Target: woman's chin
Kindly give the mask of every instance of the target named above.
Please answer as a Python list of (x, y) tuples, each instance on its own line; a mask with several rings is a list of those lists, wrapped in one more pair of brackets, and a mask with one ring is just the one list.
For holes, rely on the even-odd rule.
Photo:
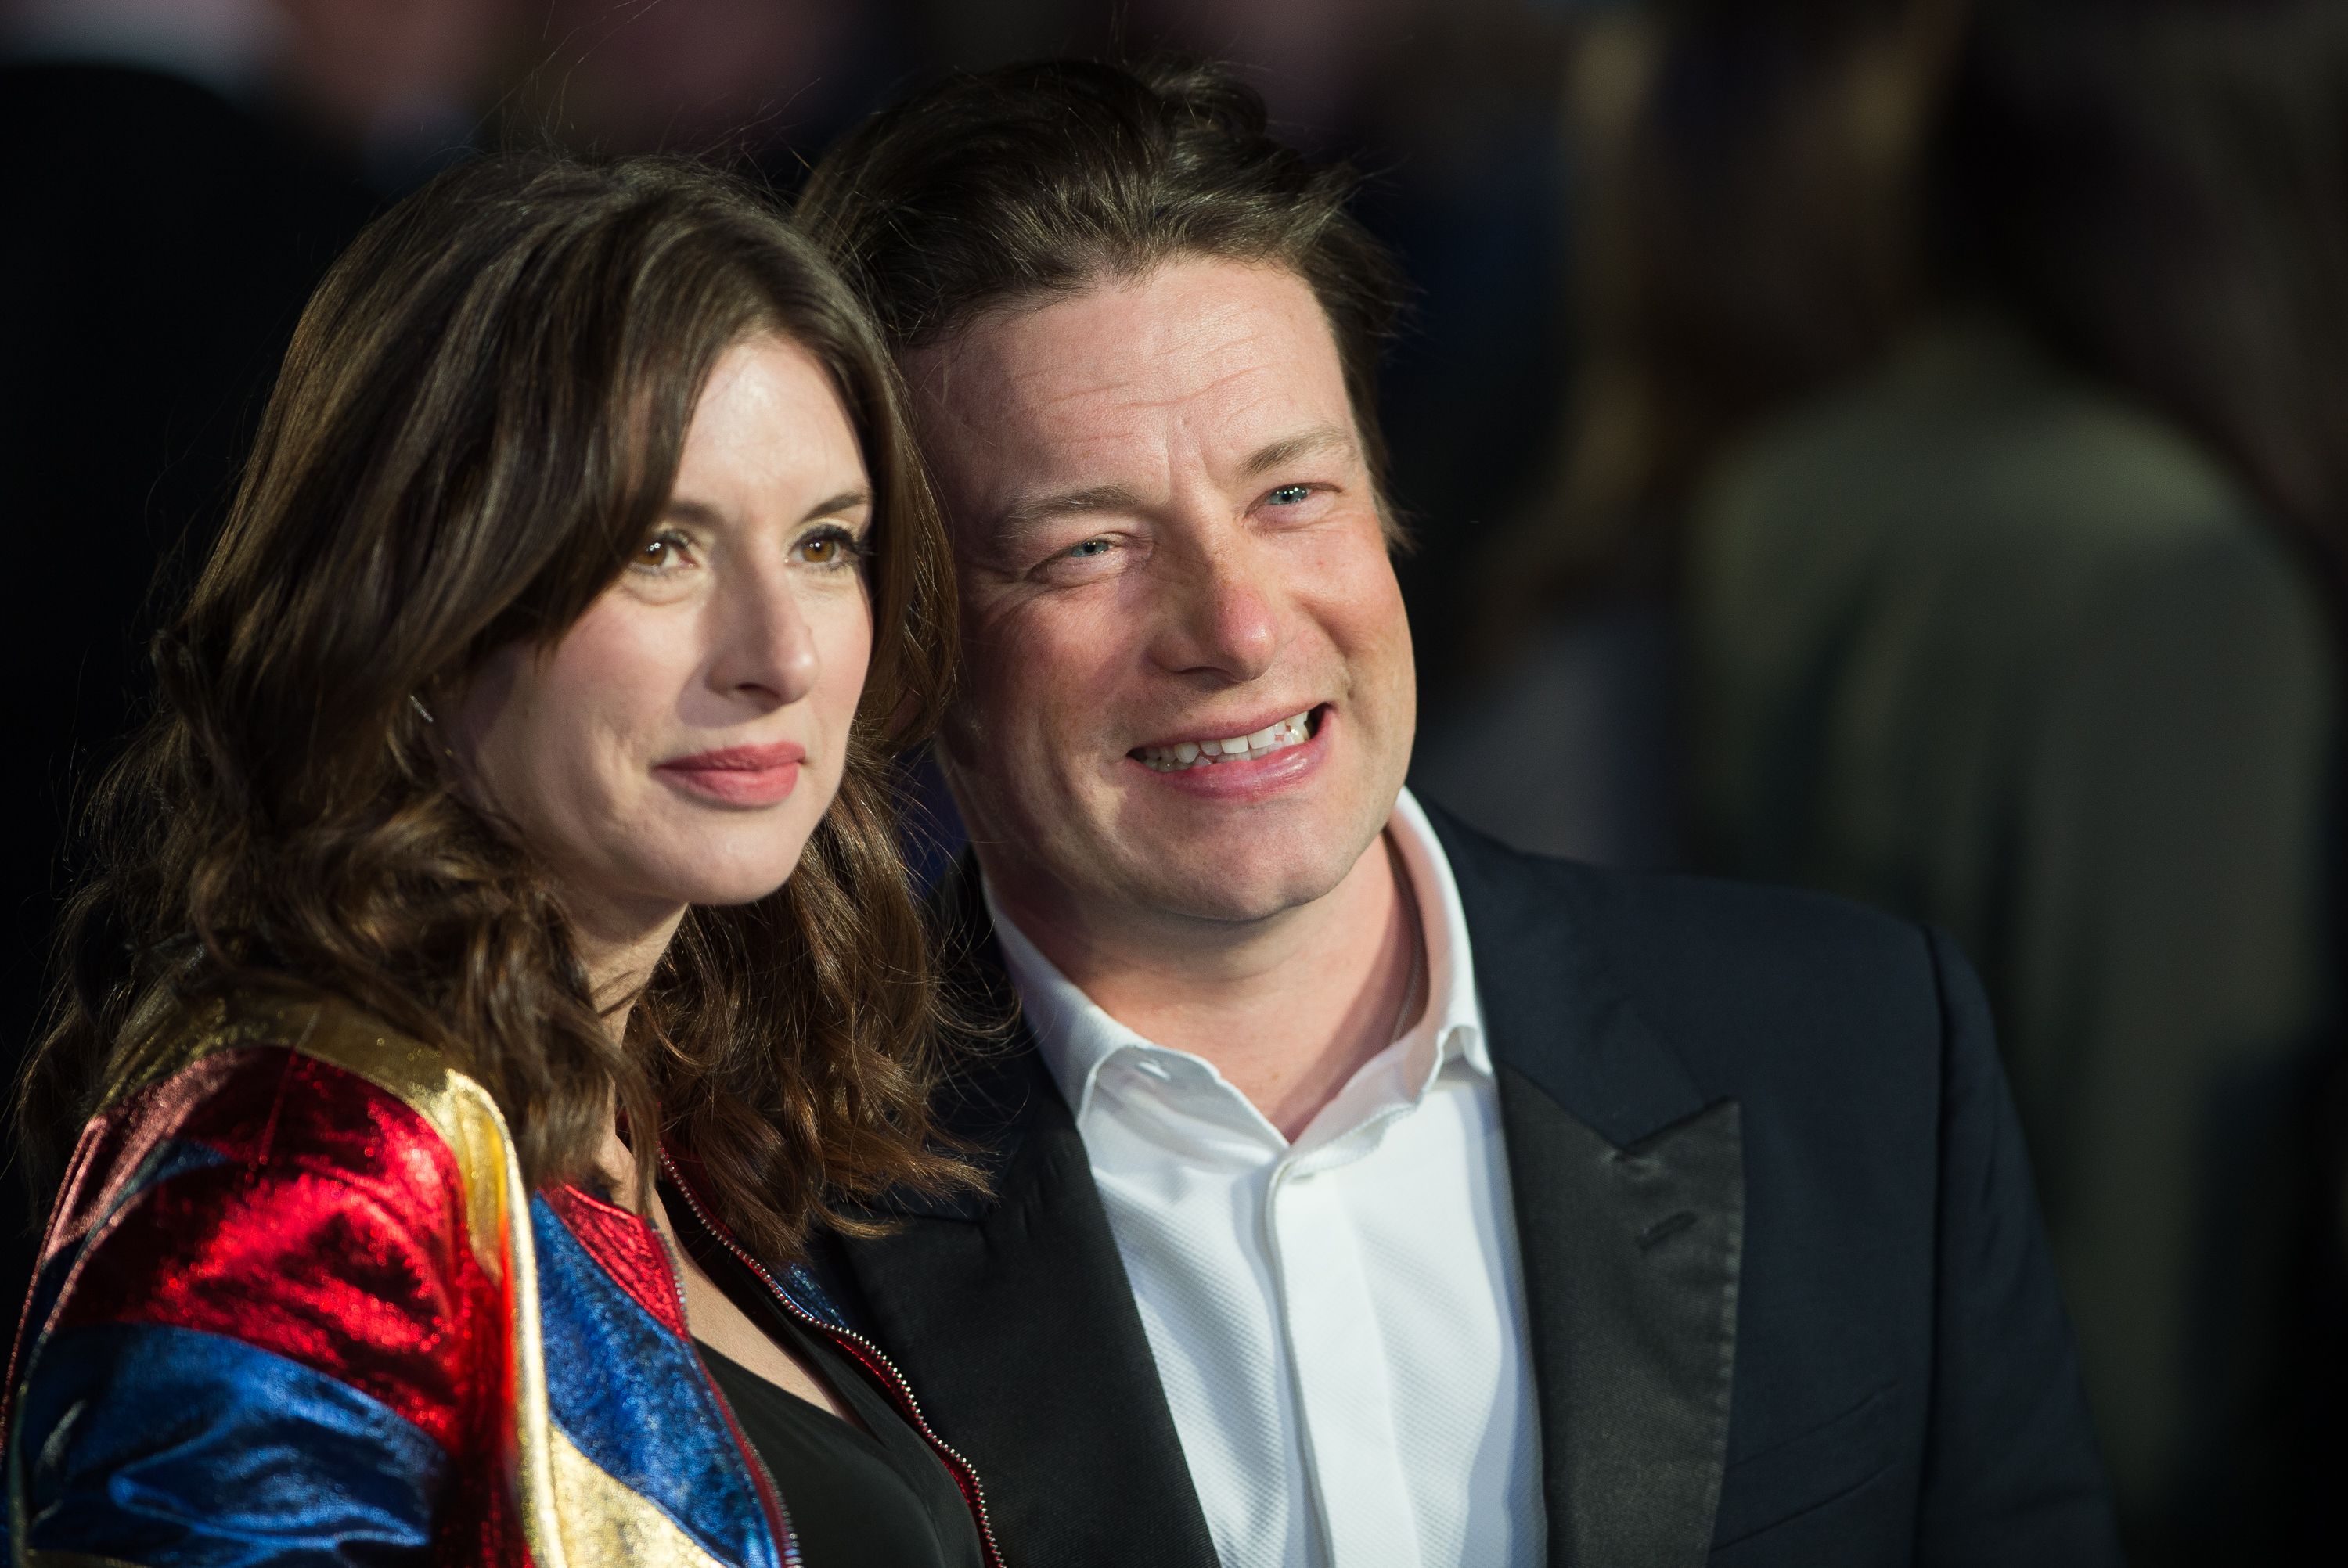
[(712, 886), (704, 895), (686, 901), (692, 905), (715, 907), (733, 907), (752, 904), (777, 892), (788, 883), (788, 874), (778, 878)]
[(589, 905), (606, 907), (620, 919), (652, 924), (673, 920), (681, 908), (740, 907), (765, 898), (784, 886), (799, 866), (801, 840), (787, 857), (770, 848), (765, 854), (743, 855), (715, 845), (701, 854), (681, 848), (648, 865), (643, 857), (632, 857), (633, 863), (605, 864), (602, 876), (565, 877), (571, 893)]
[(730, 860), (714, 856), (695, 866), (677, 879), (678, 901), (691, 906), (734, 907), (757, 902), (780, 889), (798, 870), (801, 857), (797, 845), (788, 858), (767, 857)]

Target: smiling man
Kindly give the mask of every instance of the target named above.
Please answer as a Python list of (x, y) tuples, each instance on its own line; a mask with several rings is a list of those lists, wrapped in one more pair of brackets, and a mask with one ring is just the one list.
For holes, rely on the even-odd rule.
[(1272, 140), (1253, 95), (1217, 70), (1056, 64), (951, 79), (857, 131), (816, 169), (800, 218), (859, 282), (898, 348), (962, 563), (966, 688), (942, 751), (973, 854), (941, 895), (973, 994), (1021, 1004), (1013, 1038), (976, 1054), (953, 1093), (952, 1118), (996, 1177), (989, 1197), (894, 1205), (890, 1233), (841, 1244), (842, 1306), (914, 1372), (938, 1429), (987, 1475), (994, 1526), (1014, 1562), (1138, 1565), (2084, 1563), (2114, 1559), (2108, 1509), (2005, 1091), (1973, 979), (1941, 938), (1811, 897), (1620, 876), (1515, 854), (1422, 808), (1404, 788), (1417, 702), (1375, 417), (1375, 366), (1399, 286), (1383, 253), (1343, 210), (1349, 180)]

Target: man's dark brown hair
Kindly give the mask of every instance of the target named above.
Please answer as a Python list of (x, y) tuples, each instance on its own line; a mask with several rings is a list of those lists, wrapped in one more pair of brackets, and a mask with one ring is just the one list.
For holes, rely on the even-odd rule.
[(1386, 453), (1375, 421), (1377, 362), (1402, 301), (1401, 275), (1385, 248), (1345, 209), (1360, 178), (1348, 165), (1313, 161), (1270, 134), (1262, 98), (1226, 67), (1180, 61), (1125, 67), (1095, 62), (1051, 60), (951, 77), (880, 113), (838, 143), (816, 167), (796, 212), (801, 227), (851, 280), (899, 354), (954, 337), (987, 313), (1076, 292), (1103, 279), (1136, 278), (1172, 260), (1209, 258), (1288, 267), (1312, 288), (1333, 330), (1368, 466), (1383, 489)]

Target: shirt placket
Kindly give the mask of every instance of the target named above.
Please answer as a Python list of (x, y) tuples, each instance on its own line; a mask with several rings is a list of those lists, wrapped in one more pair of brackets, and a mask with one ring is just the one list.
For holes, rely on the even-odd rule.
[(1282, 1162), (1266, 1188), (1265, 1234), (1281, 1294), (1281, 1321), (1292, 1378), (1298, 1428), (1315, 1494), (1313, 1501), (1323, 1562), (1332, 1564), (1376, 1563), (1406, 1568), (1419, 1562), (1420, 1544), (1403, 1466), (1384, 1345), (1371, 1303), (1375, 1298), (1343, 1190), (1347, 1158), (1334, 1146)]

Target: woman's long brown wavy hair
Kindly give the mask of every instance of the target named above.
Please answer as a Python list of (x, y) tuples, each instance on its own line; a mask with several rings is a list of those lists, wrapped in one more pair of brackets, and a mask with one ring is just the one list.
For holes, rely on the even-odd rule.
[[(654, 159), (597, 167), (530, 155), (484, 159), (450, 171), (375, 222), (326, 276), (301, 320), (229, 522), (180, 616), (155, 642), (160, 707), (98, 788), (88, 824), (94, 866), (63, 924), (49, 1025), (19, 1084), (17, 1125), (38, 1188), (51, 1184), (74, 1130), (99, 1105), (164, 1067), (166, 1004), (273, 976), (337, 993), (439, 1048), (496, 1097), (534, 1185), (582, 1175), (618, 1112), (690, 1151), (722, 1215), (756, 1249), (786, 1256), (814, 1225), (890, 1186), (949, 1187), (966, 1173), (932, 1146), (927, 1102), (938, 1023), (924, 927), (897, 852), (888, 772), (892, 755), (932, 727), (947, 694), (953, 634), (950, 563), (886, 352), (835, 273), (757, 192), (712, 171)], [(503, 645), (551, 645), (617, 575), (666, 505), (701, 387), (730, 345), (771, 332), (826, 365), (858, 436), (875, 495), (872, 658), (839, 792), (785, 888), (753, 905), (691, 910), (617, 1044), (599, 1018), (556, 888), (521, 846), (453, 794), (427, 712)]]

